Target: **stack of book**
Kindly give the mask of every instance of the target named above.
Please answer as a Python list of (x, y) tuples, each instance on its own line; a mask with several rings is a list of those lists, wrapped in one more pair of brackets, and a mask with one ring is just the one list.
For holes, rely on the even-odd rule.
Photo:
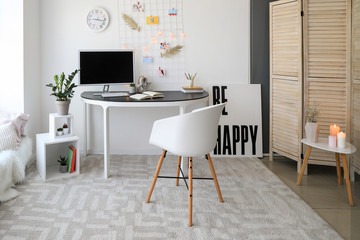
[(182, 87), (181, 91), (185, 93), (201, 93), (203, 92), (203, 88), (201, 87)]
[(70, 145), (68, 151), (68, 173), (73, 173), (75, 171), (76, 165), (76, 148), (74, 146)]

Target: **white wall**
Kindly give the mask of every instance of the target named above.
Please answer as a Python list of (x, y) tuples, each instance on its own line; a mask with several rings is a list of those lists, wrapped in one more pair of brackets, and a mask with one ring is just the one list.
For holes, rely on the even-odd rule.
[[(184, 48), (185, 64), (184, 68), (188, 72), (198, 72), (198, 84), (204, 87), (211, 83), (249, 83), (249, 28), (250, 0), (229, 0), (225, 1), (213, 0), (183, 0), (184, 8), (184, 29), (187, 35)], [(41, 82), (40, 87), (42, 91), (41, 97), (43, 110), (41, 114), (43, 132), (48, 132), (48, 114), (56, 111), (54, 97), (50, 96), (50, 90), (44, 85), (52, 81), (53, 75), (63, 71), (68, 74), (78, 67), (78, 49), (105, 48), (120, 48), (118, 32), (118, 22), (117, 0), (61, 0), (41, 0)], [(152, 124), (156, 119), (177, 114), (178, 110), (174, 108), (149, 109), (144, 108), (140, 109), (110, 109), (111, 144), (110, 149), (111, 153), (132, 153), (137, 154), (158, 152), (159, 150), (149, 145), (148, 141)], [(85, 22), (87, 13), (94, 7), (101, 7), (107, 10), (111, 18), (109, 27), (103, 32), (95, 34), (88, 29)], [(91, 125), (90, 146), (93, 152), (103, 152), (102, 111), (99, 107), (91, 107), (90, 112), (92, 119)], [(101, 90), (101, 87), (77, 87), (69, 111), (75, 115), (75, 133), (83, 141), (83, 105), (79, 95), (84, 91)], [(177, 90), (182, 83), (175, 82), (164, 85), (154, 84), (153, 89), (164, 90), (162, 89)]]
[(40, 0), (23, 0), (24, 2), (24, 52), (24, 74), (23, 78), (24, 86), (24, 108), (23, 112), (30, 114), (30, 118), (25, 129), (25, 133), (33, 139), (33, 153), (35, 153), (35, 145), (36, 140), (35, 135), (41, 131), (41, 96), (40, 63)]
[(23, 78), (24, 72), (23, 68), (24, 64), (23, 51), (23, 0), (6, 0), (4, 1), (0, 1), (0, 71), (1, 75), (0, 82), (0, 111), (23, 112), (24, 108), (24, 83)]

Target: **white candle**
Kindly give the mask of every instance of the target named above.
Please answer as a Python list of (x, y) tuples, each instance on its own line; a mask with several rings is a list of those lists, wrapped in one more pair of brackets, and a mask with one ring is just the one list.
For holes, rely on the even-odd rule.
[(329, 138), (328, 143), (329, 141), (328, 145), (329, 143), (329, 147), (334, 147), (335, 149), (336, 145), (336, 139), (337, 141), (336, 136), (329, 136)]
[(341, 131), (340, 133), (337, 133), (337, 144), (338, 148), (345, 148), (345, 144), (346, 134)]

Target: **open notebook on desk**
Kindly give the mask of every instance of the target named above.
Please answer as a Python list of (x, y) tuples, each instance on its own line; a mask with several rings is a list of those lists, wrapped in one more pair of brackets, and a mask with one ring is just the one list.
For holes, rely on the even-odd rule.
[(139, 100), (147, 99), (158, 98), (164, 97), (163, 93), (150, 91), (146, 91), (140, 94), (135, 94), (130, 96), (130, 98), (136, 99)]

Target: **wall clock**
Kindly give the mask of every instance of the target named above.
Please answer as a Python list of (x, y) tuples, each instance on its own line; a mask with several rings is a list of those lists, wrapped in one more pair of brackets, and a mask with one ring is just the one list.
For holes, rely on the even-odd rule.
[(109, 23), (109, 17), (107, 12), (103, 9), (99, 8), (95, 8), (88, 13), (86, 21), (89, 28), (91, 30), (95, 32), (100, 32), (106, 29)]

